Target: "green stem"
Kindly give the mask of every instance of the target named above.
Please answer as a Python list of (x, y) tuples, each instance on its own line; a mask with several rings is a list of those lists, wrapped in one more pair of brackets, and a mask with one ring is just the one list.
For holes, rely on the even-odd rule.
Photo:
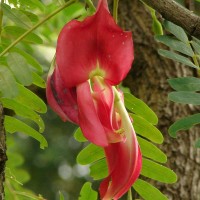
[(194, 53), (194, 57), (193, 55), (192, 58), (194, 62), (194, 64), (198, 67), (199, 67), (199, 63), (198, 62), (197, 57)]
[(128, 192), (127, 199), (128, 200), (132, 200), (132, 194), (131, 187)]
[(4, 55), (13, 47), (17, 44), (23, 39), (30, 33), (44, 23), (58, 13), (68, 6), (72, 4), (75, 0), (71, 0), (67, 2), (64, 5), (57, 9), (52, 13), (36, 24), (30, 29), (28, 30), (18, 38), (5, 49), (0, 55), (0, 57)]
[(96, 9), (91, 0), (86, 0), (86, 2), (91, 9), (92, 7), (93, 12), (94, 11), (95, 13)]
[(118, 19), (118, 6), (119, 0), (114, 0), (113, 9), (113, 17), (116, 23), (117, 23)]
[(3, 18), (3, 7), (2, 9), (4, 1), (5, 0), (1, 0), (0, 9), (0, 41), (1, 39), (2, 28)]

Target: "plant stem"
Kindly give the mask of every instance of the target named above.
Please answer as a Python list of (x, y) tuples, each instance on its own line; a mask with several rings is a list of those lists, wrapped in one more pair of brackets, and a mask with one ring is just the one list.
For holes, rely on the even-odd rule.
[(118, 6), (119, 0), (114, 0), (113, 9), (113, 17), (116, 23), (118, 22)]
[(132, 194), (131, 187), (128, 192), (127, 199), (128, 200), (132, 200)]
[(1, 0), (0, 9), (0, 42), (1, 40), (1, 34), (2, 30), (3, 16), (3, 11), (2, 6), (4, 2), (4, 0)]
[(4, 55), (13, 47), (23, 39), (30, 33), (44, 23), (58, 13), (68, 6), (72, 4), (75, 0), (71, 0), (67, 2), (64, 5), (57, 9), (49, 15), (47, 16), (42, 20), (36, 24), (31, 28), (28, 30), (18, 38), (5, 49), (0, 55), (0, 57)]
[(86, 4), (87, 3), (89, 7), (91, 7), (94, 12), (96, 11), (96, 9), (91, 0), (86, 0)]

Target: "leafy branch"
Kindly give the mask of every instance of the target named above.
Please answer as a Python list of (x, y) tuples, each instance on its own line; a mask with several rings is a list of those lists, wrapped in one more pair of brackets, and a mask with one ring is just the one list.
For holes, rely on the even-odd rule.
[(68, 6), (72, 4), (74, 1), (75, 3), (75, 0), (71, 0), (67, 2), (64, 5), (57, 9), (49, 15), (47, 16), (36, 24), (31, 28), (28, 30), (18, 38), (5, 49), (0, 55), (0, 57), (4, 55), (12, 48), (22, 40), (29, 34), (40, 26), (51, 18), (64, 9)]

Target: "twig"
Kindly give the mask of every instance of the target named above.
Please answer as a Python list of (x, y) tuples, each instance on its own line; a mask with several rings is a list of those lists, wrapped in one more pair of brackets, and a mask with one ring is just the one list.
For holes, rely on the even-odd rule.
[(170, 21), (180, 26), (189, 34), (196, 37), (200, 39), (200, 17), (184, 7), (177, 3), (173, 0), (143, 0), (143, 1), (162, 15), (165, 19)]
[(40, 21), (31, 28), (28, 30), (18, 38), (5, 49), (0, 55), (0, 57), (4, 55), (13, 47), (17, 44), (23, 39), (30, 33), (44, 23), (54, 16), (68, 6), (72, 4), (75, 0), (71, 0), (67, 2), (62, 6), (46, 17), (42, 20)]

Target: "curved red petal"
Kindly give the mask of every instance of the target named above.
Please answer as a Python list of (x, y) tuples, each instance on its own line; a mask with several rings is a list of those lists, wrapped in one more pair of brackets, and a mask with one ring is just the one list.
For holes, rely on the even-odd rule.
[(90, 86), (88, 82), (86, 82), (77, 86), (77, 98), (79, 110), (79, 124), (82, 131), (85, 137), (91, 142), (99, 146), (101, 146), (103, 147), (108, 145), (108, 141), (107, 139), (105, 130), (101, 123), (95, 108), (90, 89)]
[(67, 121), (68, 119), (68, 118), (61, 108), (58, 103), (55, 99), (50, 85), (51, 79), (49, 76), (47, 80), (46, 95), (49, 106), (53, 109), (52, 110), (58, 114), (63, 121)]
[(49, 78), (48, 76), (47, 87), (47, 98), (48, 102), (51, 107), (61, 118), (64, 121), (68, 120), (77, 124), (78, 124), (78, 112), (77, 108), (76, 89), (74, 88), (66, 88), (60, 76), (59, 70), (56, 66), (55, 69), (53, 73)]
[[(109, 146), (105, 148), (105, 152), (109, 169), (109, 176), (101, 183), (100, 188), (100, 194), (102, 199), (113, 199), (117, 200), (127, 192), (139, 176), (141, 168), (141, 154), (139, 149), (138, 146), (134, 148), (130, 148), (128, 144), (127, 146), (127, 140), (126, 142), (122, 142), (111, 144), (109, 144)], [(132, 141), (132, 145), (135, 145), (135, 142)]]
[[(108, 147), (104, 148), (108, 165), (109, 175), (106, 180), (102, 182), (102, 185), (100, 185), (100, 194), (102, 199), (114, 199), (116, 200), (126, 193), (138, 177), (140, 173), (141, 167), (141, 155), (140, 151), (135, 132), (131, 123), (131, 121), (122, 101), (123, 100), (118, 100), (120, 101), (115, 102), (116, 109), (121, 117), (121, 128), (123, 128), (126, 140), (118, 143), (111, 144), (110, 143)], [(108, 185), (108, 179), (110, 179), (110, 183)], [(106, 185), (108, 186), (106, 191)]]
[(104, 127), (109, 143), (113, 143), (118, 142), (123, 140), (123, 136), (116, 132), (118, 131), (120, 122), (117, 121), (116, 117), (116, 113), (114, 109), (114, 92), (111, 85), (110, 85), (103, 80), (103, 78), (99, 77), (95, 77), (92, 79), (93, 91), (93, 98), (95, 105), (96, 110), (98, 115), (101, 122)]
[(114, 100), (114, 93), (111, 86), (105, 82), (104, 81), (101, 77), (94, 77), (93, 80), (93, 97), (95, 102), (95, 106), (102, 125), (111, 130), (113, 130), (112, 123), (112, 119)]
[(98, 9), (95, 15), (88, 17), (83, 21), (81, 22), (74, 20), (65, 25), (60, 34), (58, 38), (56, 53), (56, 61), (58, 65), (62, 77), (67, 87), (73, 87), (89, 79), (92, 72), (98, 67), (102, 70), (100, 75), (105, 77), (112, 85), (118, 84), (126, 75), (130, 69), (133, 59), (133, 48), (132, 37), (130, 32), (124, 32), (120, 27), (116, 25), (107, 8), (107, 3), (105, 0), (101, 0)]

